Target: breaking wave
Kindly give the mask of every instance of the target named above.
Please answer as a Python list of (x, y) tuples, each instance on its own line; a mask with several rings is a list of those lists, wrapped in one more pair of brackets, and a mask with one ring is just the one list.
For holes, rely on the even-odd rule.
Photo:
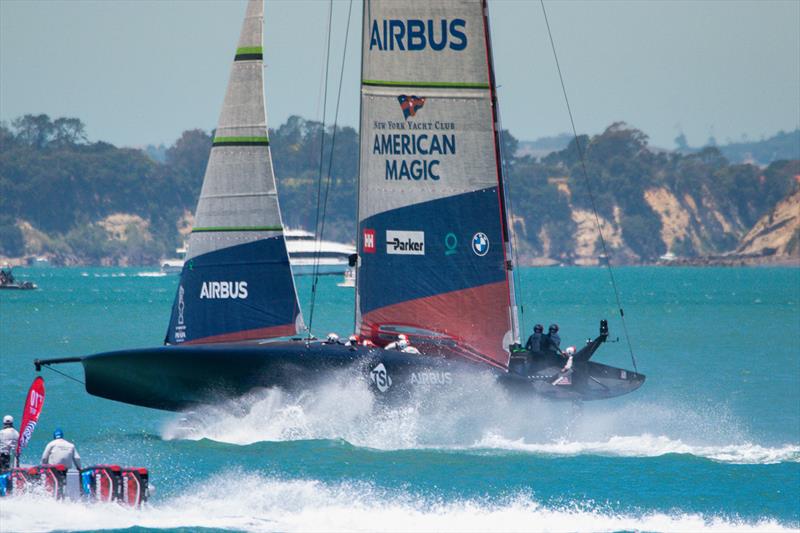
[(0, 518), (4, 530), (29, 531), (121, 529), (134, 527), (153, 528), (211, 528), (256, 531), (537, 531), (629, 531), (633, 530), (687, 532), (710, 531), (738, 532), (797, 531), (796, 526), (766, 518), (748, 521), (732, 517), (677, 512), (619, 512), (606, 505), (573, 502), (555, 505), (544, 504), (526, 492), (493, 499), (453, 499), (429, 498), (408, 491), (381, 489), (367, 483), (349, 483), (327, 484), (314, 480), (285, 480), (238, 472), (216, 475), (202, 484), (189, 487), (181, 494), (138, 509), (131, 509), (110, 505), (64, 502), (25, 496), (6, 500), (0, 508)]
[(240, 399), (200, 409), (171, 419), (161, 431), (164, 439), (210, 440), (240, 445), (266, 441), (341, 439), (355, 446), (385, 450), (418, 449), (460, 449), (499, 450), (548, 455), (598, 455), (628, 457), (653, 457), (669, 454), (687, 454), (720, 462), (740, 464), (769, 464), (783, 462), (800, 462), (800, 444), (786, 443), (773, 447), (756, 444), (735, 418), (721, 406), (703, 409), (673, 402), (668, 406), (645, 402), (586, 404), (579, 410), (570, 404), (549, 402), (538, 398), (512, 399), (488, 376), (474, 376), (471, 382), (458, 390), (438, 390), (433, 386), (421, 389), (416, 396), (398, 405), (387, 405), (373, 395), (364, 383), (344, 375), (334, 376), (325, 386), (300, 394), (290, 394), (278, 389), (256, 391)]
[(706, 458), (720, 462), (736, 464), (774, 464), (784, 462), (800, 462), (800, 445), (786, 445), (779, 447), (766, 447), (751, 443), (709, 446), (687, 444), (679, 440), (673, 440), (665, 436), (656, 436), (648, 434), (629, 436), (614, 436), (605, 441), (591, 442), (569, 441), (565, 440), (543, 443), (527, 443), (523, 439), (510, 440), (498, 435), (488, 435), (474, 446), (480, 449), (499, 449), (550, 455), (601, 455), (623, 457), (654, 457), (670, 454), (683, 454)]

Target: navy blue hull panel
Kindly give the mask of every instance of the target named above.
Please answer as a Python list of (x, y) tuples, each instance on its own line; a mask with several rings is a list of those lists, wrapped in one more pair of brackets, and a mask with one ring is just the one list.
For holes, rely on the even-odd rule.
[(354, 380), (366, 380), (376, 395), (402, 399), (417, 386), (435, 385), (448, 388), (461, 386), (461, 376), (483, 372), (492, 373), (514, 393), (543, 395), (558, 399), (587, 400), (607, 398), (627, 393), (639, 387), (644, 380), (643, 376), (611, 367), (589, 362), (590, 375), (585, 383), (577, 383), (572, 387), (555, 387), (541, 380), (506, 373), (481, 364), (471, 363), (458, 358), (423, 356), (379, 349), (360, 348), (356, 350), (340, 345), (328, 345), (318, 342), (289, 341), (284, 342), (170, 346), (96, 354), (82, 359), (86, 377), (86, 389), (90, 394), (117, 401), (152, 408), (175, 411), (240, 396), (255, 388), (276, 387), (291, 391), (304, 390), (330, 379), (332, 373), (339, 371), (351, 372)]

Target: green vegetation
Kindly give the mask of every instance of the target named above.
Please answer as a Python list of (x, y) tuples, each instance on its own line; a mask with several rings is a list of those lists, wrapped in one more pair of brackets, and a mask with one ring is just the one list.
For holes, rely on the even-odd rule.
[[(142, 151), (87, 140), (83, 123), (77, 119), (27, 115), (0, 128), (0, 255), (19, 256), (28, 253), (49, 253), (62, 262), (153, 264), (181, 243), (178, 222), (195, 207), (213, 138), (209, 133), (198, 130), (187, 131), (167, 150), (157, 150), (161, 162)], [(521, 254), (528, 257), (545, 255), (566, 262), (574, 261), (576, 224), (572, 216), (574, 209), (592, 210), (592, 198), (601, 217), (618, 224), (626, 249), (644, 260), (651, 260), (668, 250), (661, 238), (662, 219), (644, 198), (648, 189), (665, 188), (676, 197), (702, 207), (693, 215), (703, 249), (697, 250), (697, 239), (681, 238), (672, 243), (672, 251), (681, 255), (726, 251), (735, 247), (742, 234), (790, 192), (800, 171), (800, 161), (775, 161), (764, 169), (749, 164), (730, 164), (717, 147), (686, 154), (651, 151), (645, 133), (617, 122), (600, 135), (574, 138), (565, 149), (537, 158), (531, 155), (515, 156), (520, 144), (509, 132), (502, 133), (504, 160)], [(319, 184), (321, 124), (294, 116), (269, 134), (284, 223), (291, 227), (315, 228), (318, 198), (325, 199), (326, 187)], [(358, 133), (347, 127), (325, 131), (324, 171), (331, 162), (324, 237), (351, 242), (355, 234)], [(136, 215), (137, 220), (121, 219), (124, 227), (111, 231), (106, 221), (113, 214)], [(731, 222), (727, 228), (710, 212), (711, 208)], [(579, 149), (584, 153), (588, 182), (584, 179)], [(37, 235), (35, 247), (31, 242), (30, 233)], [(331, 158), (334, 133), (335, 150)]]

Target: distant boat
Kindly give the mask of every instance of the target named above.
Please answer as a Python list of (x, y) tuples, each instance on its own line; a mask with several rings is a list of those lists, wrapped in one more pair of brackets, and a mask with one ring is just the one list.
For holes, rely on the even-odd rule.
[(175, 251), (178, 256), (177, 258), (163, 259), (161, 265), (161, 272), (167, 274), (180, 274), (184, 266), (186, 253), (186, 242), (184, 245), (176, 249)]
[(355, 270), (352, 268), (348, 268), (344, 273), (343, 280), (336, 285), (340, 287), (351, 288), (355, 288), (356, 278)]
[(286, 245), (294, 275), (309, 275), (314, 274), (316, 265), (316, 273), (321, 275), (332, 274), (345, 274), (348, 269), (348, 261), (350, 256), (356, 252), (355, 247), (351, 245), (327, 240), (318, 241), (312, 232), (300, 229), (287, 229), (284, 233)]
[(29, 281), (19, 281), (13, 276), (12, 269), (9, 265), (5, 265), (0, 268), (0, 289), (13, 290), (29, 290), (36, 289), (37, 285)]
[[(316, 273), (320, 275), (339, 274), (345, 274), (348, 269), (348, 261), (350, 256), (355, 253), (355, 246), (328, 240), (316, 241), (313, 233), (300, 229), (287, 229), (284, 233), (288, 254), (294, 275), (311, 275), (315, 273), (315, 264), (317, 269)], [(162, 260), (161, 271), (168, 274), (180, 274), (184, 266), (186, 250), (185, 246), (175, 250), (181, 258), (168, 259)]]
[[(262, 36), (263, 0), (249, 1), (208, 163), (164, 346), (103, 353), (88, 356), (34, 361), (36, 366), (79, 361), (84, 367), (86, 391), (100, 397), (159, 409), (178, 410), (246, 393), (258, 386), (301, 391), (327, 381), (333, 372), (346, 371), (377, 394), (402, 399), (418, 388), (462, 389), (477, 373), (488, 374), (513, 393), (569, 400), (596, 400), (620, 396), (640, 388), (645, 375), (589, 361), (609, 335), (607, 323), (601, 320), (599, 334), (576, 351), (567, 364), (559, 350), (527, 352), (519, 343), (512, 245), (508, 226), (487, 5), (485, 0), (450, 2), (399, 2), (392, 0), (365, 0), (363, 8), (359, 195), (356, 268), (355, 329), (361, 340), (345, 346), (332, 336), (326, 343), (313, 338), (304, 325), (283, 228), (271, 158), (264, 105)], [(295, 239), (309, 251), (316, 246), (312, 234)]]
[(50, 266), (50, 260), (45, 256), (36, 256), (34, 257), (28, 257), (27, 262), (28, 266), (33, 267), (46, 267)]

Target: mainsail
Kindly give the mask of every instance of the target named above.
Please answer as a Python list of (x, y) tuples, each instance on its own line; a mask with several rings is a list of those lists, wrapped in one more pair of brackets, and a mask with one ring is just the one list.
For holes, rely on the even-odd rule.
[(165, 342), (171, 344), (186, 342), (221, 342), (292, 335), (304, 327), (285, 243), (268, 138), (264, 100), (262, 36), (263, 16), (263, 0), (249, 0), (241, 32), (196, 211), (195, 220)]
[(363, 17), (359, 204), (359, 267), (357, 273), (357, 320), (362, 335), (381, 342), (402, 331), (417, 341), (449, 346), (466, 357), (502, 367), (509, 365), (509, 345), (517, 339), (509, 244), (499, 152), (496, 103), (486, 5), (480, 0), (409, 1), (365, 0)]

